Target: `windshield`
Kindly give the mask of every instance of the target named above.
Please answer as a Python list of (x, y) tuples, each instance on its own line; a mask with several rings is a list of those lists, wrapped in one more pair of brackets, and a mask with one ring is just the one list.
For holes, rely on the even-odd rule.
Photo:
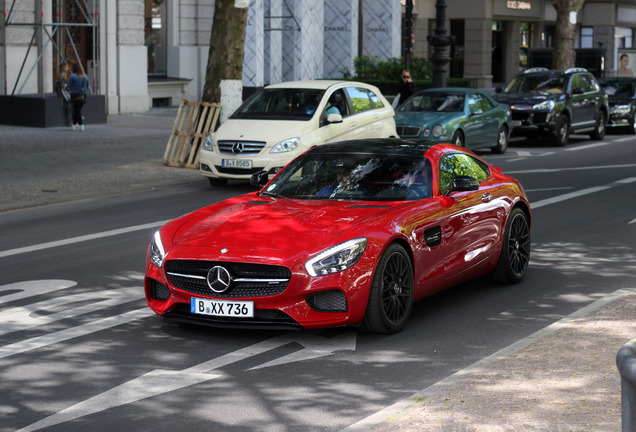
[(429, 92), (417, 94), (408, 99), (397, 111), (406, 112), (464, 112), (464, 100), (465, 98), (463, 93)]
[(412, 154), (397, 155), (359, 154), (325, 154), (311, 152), (294, 160), (276, 179), (264, 193), (286, 198), (320, 200), (350, 200), (397, 201), (422, 199), (432, 196), (430, 161), (422, 156), (417, 158)]
[(264, 119), (307, 120), (312, 118), (324, 93), (324, 90), (310, 89), (294, 89), (279, 88), (275, 89), (265, 89), (261, 91), (247, 101), (230, 118), (253, 119)]
[(608, 79), (599, 81), (599, 83), (608, 96), (627, 97), (632, 97), (635, 92), (634, 85), (634, 81), (628, 80), (611, 80)]
[(534, 92), (545, 93), (561, 94), (566, 92), (567, 78), (562, 75), (540, 74), (533, 74), (531, 75), (519, 75), (512, 80), (505, 89), (503, 93), (530, 93)]

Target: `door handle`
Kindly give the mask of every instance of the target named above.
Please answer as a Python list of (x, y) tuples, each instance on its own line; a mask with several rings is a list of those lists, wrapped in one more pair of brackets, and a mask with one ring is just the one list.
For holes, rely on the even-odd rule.
[(490, 202), (492, 198), (492, 195), (489, 193), (484, 193), (481, 197), (482, 202)]

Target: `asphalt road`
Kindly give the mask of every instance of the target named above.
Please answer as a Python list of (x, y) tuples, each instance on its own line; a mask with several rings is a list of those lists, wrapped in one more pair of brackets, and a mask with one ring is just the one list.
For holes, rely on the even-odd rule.
[(216, 330), (170, 323), (151, 313), (145, 306), (142, 287), (145, 253), (151, 236), (161, 223), (196, 208), (252, 189), (240, 183), (214, 190), (203, 182), (0, 213), (0, 414), (0, 431), (31, 430), (99, 431), (126, 430), (338, 431), (462, 369), (618, 289), (634, 286), (636, 223), (636, 151), (636, 137), (613, 134), (600, 143), (574, 137), (567, 148), (556, 148), (530, 141), (515, 141), (505, 155), (483, 154), (486, 159), (522, 181), (533, 206), (533, 250), (528, 277), (518, 286), (494, 286), (477, 279), (416, 303), (408, 326), (400, 335), (380, 336), (359, 333), (354, 329), (290, 332)]

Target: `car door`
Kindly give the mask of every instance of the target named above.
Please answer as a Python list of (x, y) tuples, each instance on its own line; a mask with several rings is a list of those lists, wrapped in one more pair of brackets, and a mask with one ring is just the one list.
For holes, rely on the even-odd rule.
[(476, 148), (484, 144), (486, 131), (488, 126), (488, 119), (489, 113), (483, 111), (482, 100), (479, 94), (475, 93), (468, 95), (468, 111), (467, 118), (464, 129), (465, 133), (465, 148)]
[[(342, 140), (353, 139), (355, 136), (356, 123), (351, 114), (347, 98), (343, 89), (338, 89), (325, 95), (327, 102), (320, 116), (320, 126), (316, 133), (320, 138), (321, 143), (333, 142)], [(340, 114), (342, 118), (342, 122), (329, 123), (328, 116), (332, 113)]]
[(359, 87), (346, 87), (345, 90), (349, 99), (353, 112), (351, 118), (347, 120), (352, 122), (352, 133), (355, 139), (379, 137), (380, 133), (374, 125), (378, 119), (378, 112), (373, 109), (373, 105), (367, 89)]
[(490, 172), (486, 165), (474, 157), (461, 153), (447, 154), (440, 160), (439, 171), (440, 190), (443, 194), (451, 190), (453, 178), (457, 176), (468, 176), (476, 178), (479, 182), (479, 189), (474, 191), (450, 192), (451, 201), (448, 212), (448, 216), (442, 226), (442, 241), (446, 244), (447, 255), (444, 264), (447, 279), (460, 280), (470, 277), (471, 270), (477, 267), (491, 257), (497, 243), (501, 224), (499, 219), (503, 213), (499, 210), (501, 204), (497, 197), (496, 189), (497, 185), (490, 182)]
[(573, 129), (578, 129), (592, 124), (595, 119), (595, 115), (593, 110), (593, 106), (590, 106), (590, 94), (582, 74), (574, 74), (572, 77), (570, 86), (571, 102), (571, 125)]

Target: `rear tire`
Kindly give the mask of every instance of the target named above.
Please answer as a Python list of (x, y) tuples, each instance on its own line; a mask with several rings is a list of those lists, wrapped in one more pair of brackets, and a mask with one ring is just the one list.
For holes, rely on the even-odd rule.
[(398, 244), (393, 243), (386, 249), (377, 266), (370, 291), (366, 313), (360, 328), (363, 331), (382, 334), (396, 333), (403, 329), (411, 313), (413, 302), (414, 278), (412, 264), (409, 256), (404, 248)]
[(512, 210), (506, 223), (502, 248), (498, 262), (493, 272), (488, 275), (488, 279), (495, 282), (504, 283), (519, 283), (523, 278), (528, 269), (531, 248), (530, 229), (527, 217), (524, 211), (517, 207)]

